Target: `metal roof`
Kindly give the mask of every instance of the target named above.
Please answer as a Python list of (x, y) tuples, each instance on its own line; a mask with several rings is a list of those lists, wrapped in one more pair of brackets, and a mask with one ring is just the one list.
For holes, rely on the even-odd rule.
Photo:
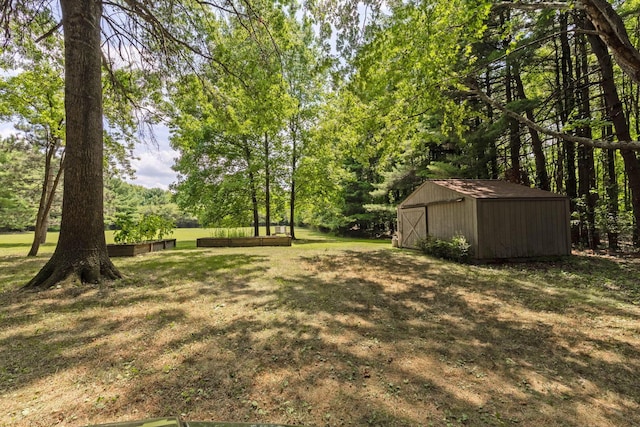
[(476, 199), (522, 199), (535, 198), (539, 199), (543, 198), (547, 199), (552, 198), (566, 198), (566, 196), (535, 188), (500, 180), (480, 179), (438, 179), (426, 181)]

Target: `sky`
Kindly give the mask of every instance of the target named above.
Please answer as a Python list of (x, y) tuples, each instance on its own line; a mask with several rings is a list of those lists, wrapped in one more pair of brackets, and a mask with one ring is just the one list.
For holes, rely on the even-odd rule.
[(170, 184), (176, 182), (177, 175), (171, 168), (178, 153), (170, 147), (169, 140), (170, 135), (169, 130), (166, 126), (155, 126), (154, 131), (158, 146), (150, 144), (138, 144), (135, 149), (134, 154), (136, 158), (131, 161), (132, 166), (136, 172), (135, 179), (126, 181), (149, 188), (157, 188), (168, 189)]
[[(135, 158), (131, 162), (132, 166), (136, 172), (135, 179), (126, 181), (149, 188), (160, 188), (165, 190), (169, 188), (169, 185), (175, 182), (177, 175), (171, 168), (178, 153), (171, 148), (169, 142), (169, 130), (164, 126), (159, 126), (155, 128), (155, 136), (157, 141), (157, 145), (139, 143), (136, 147), (134, 153)], [(6, 137), (17, 132), (11, 123), (5, 122), (0, 122), (0, 137)]]

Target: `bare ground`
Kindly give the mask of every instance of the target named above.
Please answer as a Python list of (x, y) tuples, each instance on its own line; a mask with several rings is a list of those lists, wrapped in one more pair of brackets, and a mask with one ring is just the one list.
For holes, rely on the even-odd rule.
[(184, 419), (342, 426), (436, 426), (459, 425), (484, 426), (605, 426), (640, 425), (640, 268), (637, 261), (579, 255), (567, 261), (493, 266), (461, 266), (370, 243), (357, 247), (298, 245), (291, 248), (180, 250), (116, 262), (128, 278), (93, 288), (69, 282), (56, 289), (38, 293), (21, 293), (14, 290), (36, 272), (45, 259), (27, 260), (16, 257), (0, 257), (0, 280), (10, 283), (0, 295), (0, 426), (73, 426), (180, 414)]

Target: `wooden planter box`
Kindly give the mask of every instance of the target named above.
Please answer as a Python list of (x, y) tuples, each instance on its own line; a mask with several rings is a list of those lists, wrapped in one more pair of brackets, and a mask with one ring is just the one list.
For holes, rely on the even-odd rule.
[(164, 239), (162, 240), (130, 244), (108, 244), (107, 247), (109, 257), (118, 257), (133, 256), (145, 253), (159, 251), (176, 247), (176, 239)]
[(246, 237), (224, 238), (197, 238), (197, 247), (241, 247), (264, 246), (291, 246), (291, 236), (265, 236), (263, 237)]

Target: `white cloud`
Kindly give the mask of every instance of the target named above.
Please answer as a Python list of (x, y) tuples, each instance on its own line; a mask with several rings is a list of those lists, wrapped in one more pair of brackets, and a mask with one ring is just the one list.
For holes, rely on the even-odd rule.
[(137, 157), (130, 162), (136, 173), (134, 179), (128, 181), (149, 188), (157, 188), (168, 189), (169, 185), (177, 181), (177, 174), (171, 168), (174, 163), (174, 159), (178, 157), (179, 153), (172, 149), (169, 144), (170, 132), (166, 126), (158, 125), (153, 130), (157, 146), (141, 144), (134, 149), (134, 156)]
[(149, 148), (136, 149), (135, 154), (137, 158), (131, 161), (132, 166), (136, 171), (135, 179), (130, 182), (149, 188), (157, 188), (168, 189), (169, 185), (176, 181), (177, 174), (171, 168), (178, 153), (172, 149), (161, 147), (157, 150)]
[(18, 133), (18, 132), (14, 127), (12, 123), (8, 122), (0, 122), (0, 137), (5, 138)]

